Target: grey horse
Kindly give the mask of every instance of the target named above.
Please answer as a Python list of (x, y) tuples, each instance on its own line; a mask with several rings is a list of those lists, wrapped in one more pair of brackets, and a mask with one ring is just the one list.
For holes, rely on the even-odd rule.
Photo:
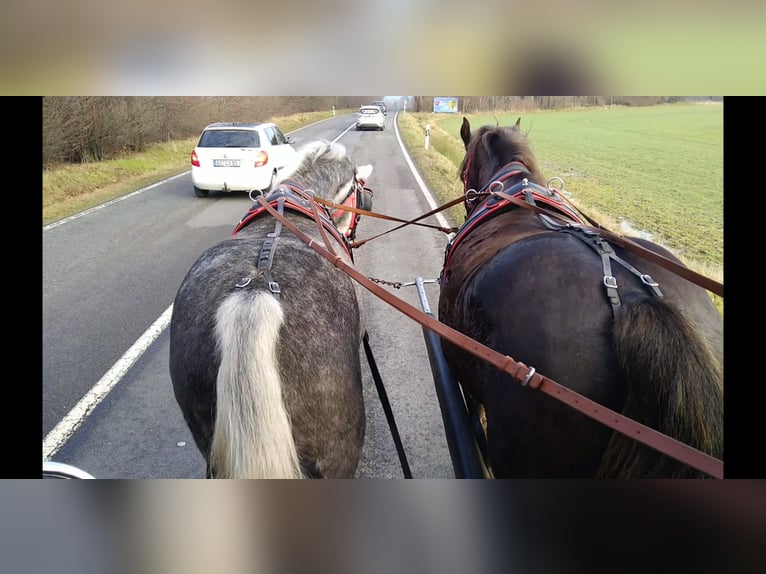
[[(358, 284), (311, 248), (255, 203), (229, 238), (205, 251), (184, 277), (175, 297), (170, 328), (169, 366), (175, 397), (200, 452), (206, 458), (208, 478), (353, 478), (364, 442), (365, 421), (360, 354), (364, 331)], [(299, 148), (294, 165), (288, 166), (265, 199), (300, 231), (325, 245), (306, 199), (307, 195), (371, 210), (371, 192), (363, 184), (372, 172), (372, 165), (355, 166), (342, 145), (321, 140)], [(319, 205), (322, 223), (334, 251), (349, 263), (354, 263), (350, 246), (360, 215)]]

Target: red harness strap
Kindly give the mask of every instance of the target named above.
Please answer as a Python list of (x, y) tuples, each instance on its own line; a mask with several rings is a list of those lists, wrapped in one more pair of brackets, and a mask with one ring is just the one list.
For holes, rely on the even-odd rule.
[(499, 214), (509, 210), (522, 201), (534, 205), (541, 203), (548, 207), (553, 209), (556, 214), (574, 223), (585, 224), (581, 217), (573, 210), (563, 202), (555, 190), (543, 188), (543, 187), (525, 180), (510, 187), (507, 192), (499, 192), (492, 189), (496, 182), (501, 182), (510, 177), (522, 173), (527, 170), (515, 169), (495, 178), (476, 195), (486, 194), (490, 197), (472, 210), (471, 215), (461, 227), (447, 246), (445, 254), (444, 274), (449, 264), (451, 256), (458, 244), (482, 223)]
[[(270, 207), (276, 207), (281, 198), (285, 210), (295, 211), (319, 223), (322, 228), (331, 234), (344, 248), (349, 257), (353, 260), (349, 236), (353, 234), (356, 222), (354, 221), (346, 234), (340, 233), (331, 218), (343, 211), (339, 209), (331, 215), (328, 209), (323, 206), (322, 211), (317, 211), (316, 205), (301, 187), (292, 183), (283, 183), (280, 187), (270, 193), (264, 198), (259, 196), (258, 201), (251, 207), (232, 232), (232, 237), (258, 217), (267, 212), (266, 208), (260, 201), (264, 200)], [(349, 202), (354, 206), (356, 202), (356, 193), (351, 193), (343, 205)]]

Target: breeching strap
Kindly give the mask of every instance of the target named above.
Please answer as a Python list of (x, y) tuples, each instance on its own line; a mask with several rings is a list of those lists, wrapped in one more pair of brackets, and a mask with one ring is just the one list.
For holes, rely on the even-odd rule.
[(271, 214), (312, 249), (347, 274), (368, 290), (410, 318), (431, 330), (444, 339), (489, 363), (525, 386), (539, 390), (609, 427), (662, 453), (716, 478), (723, 478), (723, 462), (711, 456), (597, 403), (536, 372), (534, 368), (496, 351), (476, 341), (430, 316), (384, 289), (363, 275), (340, 257), (330, 253), (284, 218), (259, 196), (260, 201)]
[(723, 297), (723, 284), (704, 276), (659, 254), (649, 250), (625, 237), (600, 227), (592, 227), (576, 225), (553, 212), (530, 204), (523, 200), (500, 191), (494, 193), (516, 205), (547, 216), (556, 218), (568, 227), (578, 227), (592, 232), (623, 247), (627, 250), (639, 255), (716, 294)]

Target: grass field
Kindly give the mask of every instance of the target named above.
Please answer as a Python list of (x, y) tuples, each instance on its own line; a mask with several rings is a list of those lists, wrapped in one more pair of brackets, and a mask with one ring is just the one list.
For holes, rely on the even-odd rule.
[[(626, 234), (647, 233), (650, 239), (667, 247), (693, 269), (719, 281), (723, 280), (723, 104), (680, 104), (638, 108), (625, 107), (556, 111), (525, 112), (520, 123), (546, 175), (561, 177), (573, 203), (593, 218), (615, 232)], [(464, 151), (459, 135), (462, 115), (408, 113), (400, 116), (402, 137), (426, 181), (442, 203), (459, 196), (463, 191), (456, 173)], [(473, 129), (485, 124), (511, 125), (521, 114), (494, 115), (467, 115)], [(462, 223), (465, 214), (460, 205), (449, 212), (454, 223)], [(424, 149), (424, 135), (427, 122), (431, 126), (429, 151)], [(718, 296), (712, 296), (721, 312), (724, 304)]]

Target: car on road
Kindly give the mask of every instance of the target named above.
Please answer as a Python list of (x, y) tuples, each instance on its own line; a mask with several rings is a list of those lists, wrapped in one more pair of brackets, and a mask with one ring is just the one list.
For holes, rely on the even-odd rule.
[(370, 129), (385, 130), (385, 116), (380, 108), (374, 105), (361, 106), (357, 113), (356, 124), (356, 130)]
[(384, 101), (373, 101), (372, 104), (378, 106), (382, 111), (384, 115), (387, 115), (387, 107)]
[(191, 174), (195, 195), (199, 197), (207, 197), (210, 191), (219, 191), (224, 192), (260, 190), (267, 191), (272, 187), (280, 169), (286, 166), (295, 156), (294, 139), (285, 135), (276, 124), (268, 122), (250, 123), (219, 122), (208, 125), (204, 128), (191, 155)]

